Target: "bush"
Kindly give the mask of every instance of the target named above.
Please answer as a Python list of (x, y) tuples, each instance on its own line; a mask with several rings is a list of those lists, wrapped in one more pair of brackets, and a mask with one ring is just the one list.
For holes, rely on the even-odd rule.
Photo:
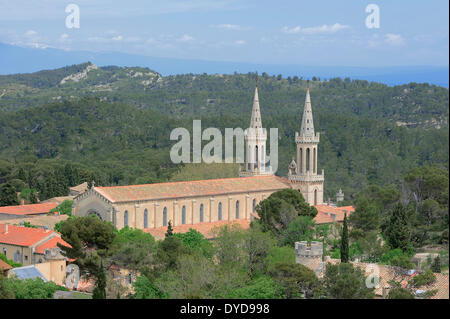
[(436, 277), (433, 272), (429, 269), (425, 271), (425, 273), (420, 274), (413, 277), (413, 286), (417, 288), (425, 285), (429, 285), (435, 282), (436, 281)]
[(394, 288), (389, 291), (388, 299), (415, 299), (414, 294), (409, 290), (404, 288), (398, 287), (399, 288)]
[(68, 291), (68, 289), (64, 287), (58, 285), (53, 282), (44, 282), (41, 278), (21, 280), (16, 278), (8, 278), (5, 285), (8, 290), (14, 293), (16, 299), (53, 299), (53, 296), (56, 291)]

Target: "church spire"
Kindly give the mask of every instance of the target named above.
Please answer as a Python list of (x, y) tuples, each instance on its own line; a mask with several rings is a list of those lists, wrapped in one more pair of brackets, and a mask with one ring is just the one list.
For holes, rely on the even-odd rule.
[(262, 128), (262, 124), (260, 110), (258, 94), (258, 87), (256, 84), (252, 111), (251, 117), (250, 128)]
[(310, 96), (309, 88), (307, 88), (305, 102), (304, 110), (302, 120), (300, 134), (300, 136), (314, 137), (314, 128), (312, 110)]

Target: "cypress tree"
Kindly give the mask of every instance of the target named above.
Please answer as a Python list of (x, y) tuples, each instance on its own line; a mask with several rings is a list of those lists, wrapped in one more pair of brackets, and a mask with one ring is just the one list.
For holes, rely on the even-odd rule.
[(341, 252), (341, 263), (348, 263), (349, 261), (349, 246), (348, 231), (347, 218), (345, 213), (344, 217), (343, 226), (343, 231), (341, 239), (340, 254)]
[(92, 299), (106, 299), (106, 276), (105, 271), (103, 268), (103, 264), (101, 260), (100, 266), (98, 270), (97, 280), (93, 292)]
[(440, 273), (441, 271), (441, 267), (440, 256), (438, 255), (434, 260), (433, 264), (432, 265), (431, 270), (435, 273)]
[(173, 234), (173, 230), (171, 221), (169, 220), (168, 224), (168, 228), (166, 234), (165, 233), (165, 238), (171, 237)]

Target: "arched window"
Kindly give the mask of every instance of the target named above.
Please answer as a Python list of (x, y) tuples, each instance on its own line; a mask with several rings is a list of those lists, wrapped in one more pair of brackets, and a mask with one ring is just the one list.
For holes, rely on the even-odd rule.
[(312, 162), (313, 166), (313, 173), (317, 173), (316, 162), (316, 148), (313, 148), (313, 164)]
[(310, 148), (307, 148), (306, 151), (306, 171), (308, 172), (310, 169)]
[(184, 204), (182, 207), (182, 224), (186, 224), (186, 207)]
[(146, 208), (144, 211), (144, 219), (143, 224), (144, 222), (144, 228), (148, 228), (148, 211)]
[(22, 263), (22, 258), (21, 254), (19, 250), (17, 250), (14, 254), (14, 262), (18, 263)]
[(167, 207), (164, 207), (163, 212), (163, 226), (167, 226)]
[(252, 207), (252, 211), (255, 212), (256, 210), (256, 199), (253, 199)]
[(247, 162), (248, 170), (252, 169), (251, 168), (251, 162), (250, 158), (251, 150), (250, 146), (248, 146), (247, 157)]
[(239, 201), (236, 201), (236, 216), (235, 214), (236, 219), (239, 219)]
[(314, 205), (317, 205), (317, 189), (315, 189), (314, 192)]
[(124, 227), (128, 226), (128, 211), (125, 211), (124, 214)]
[(218, 204), (218, 219), (219, 221), (222, 220), (222, 204), (220, 201)]
[(257, 168), (258, 164), (258, 147), (256, 144), (255, 149), (255, 157), (254, 164), (254, 168)]
[(200, 205), (200, 217), (199, 215), (200, 222), (203, 222), (204, 220), (204, 207), (203, 203), (201, 204)]
[(261, 168), (264, 169), (264, 157), (265, 155), (264, 150), (264, 146), (261, 146), (261, 162), (260, 160), (261, 164)]
[(305, 173), (303, 171), (303, 150), (301, 147), (299, 150), (299, 170), (301, 173)]

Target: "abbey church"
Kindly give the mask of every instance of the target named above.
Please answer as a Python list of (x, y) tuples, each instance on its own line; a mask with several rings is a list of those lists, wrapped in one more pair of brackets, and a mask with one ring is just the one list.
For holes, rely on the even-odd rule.
[(240, 171), (239, 177), (218, 179), (122, 186), (100, 187), (93, 187), (74, 197), (73, 214), (77, 216), (86, 216), (94, 214), (104, 220), (109, 221), (119, 230), (126, 226), (142, 229), (152, 229), (167, 226), (169, 221), (175, 226), (196, 224), (208, 222), (250, 220), (255, 216), (256, 205), (276, 191), (288, 188), (299, 190), (310, 205), (323, 205), (324, 169), (318, 175), (318, 146), (321, 135), (314, 130), (313, 116), (309, 88), (307, 90), (300, 131), (295, 133), (296, 151), (296, 160), (292, 160), (289, 166), (287, 179), (275, 176), (270, 166), (265, 165), (267, 133), (262, 124), (258, 93), (258, 87), (256, 87), (254, 96), (250, 127), (244, 132), (246, 153), (244, 169)]

